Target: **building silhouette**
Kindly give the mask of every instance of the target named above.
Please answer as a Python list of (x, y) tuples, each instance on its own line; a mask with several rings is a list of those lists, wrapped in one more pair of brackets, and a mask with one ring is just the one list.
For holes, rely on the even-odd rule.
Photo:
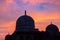
[(59, 31), (59, 30), (57, 26), (51, 23), (51, 24), (46, 27), (46, 31), (52, 33), (60, 32)]
[(59, 36), (57, 35), (59, 32), (59, 30), (57, 26), (51, 23), (51, 24), (46, 27), (46, 32), (48, 36), (47, 35), (47, 40), (56, 40), (56, 36)]
[(6, 35), (5, 40), (60, 40), (60, 35), (59, 30), (56, 25), (52, 24), (52, 23), (46, 27), (46, 31), (45, 32), (43, 31), (41, 32), (37, 29), (35, 29), (35, 24), (33, 18), (29, 16), (26, 14), (26, 10), (25, 9), (25, 14), (17, 19), (16, 24), (16, 28), (15, 32), (11, 35), (7, 34), (9, 35)]

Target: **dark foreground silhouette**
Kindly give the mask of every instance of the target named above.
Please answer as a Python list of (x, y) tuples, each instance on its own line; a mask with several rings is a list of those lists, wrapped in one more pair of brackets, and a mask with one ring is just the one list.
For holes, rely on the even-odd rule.
[(35, 29), (34, 19), (33, 21), (32, 17), (31, 17), (26, 14), (26, 10), (25, 12), (25, 15), (22, 16), (18, 18), (16, 24), (16, 28), (15, 32), (11, 35), (7, 34), (9, 35), (6, 35), (5, 40), (60, 40), (60, 34), (59, 30), (57, 26), (51, 23), (52, 24), (50, 24), (46, 27), (46, 31), (44, 32), (45, 31), (40, 31), (37, 29)]

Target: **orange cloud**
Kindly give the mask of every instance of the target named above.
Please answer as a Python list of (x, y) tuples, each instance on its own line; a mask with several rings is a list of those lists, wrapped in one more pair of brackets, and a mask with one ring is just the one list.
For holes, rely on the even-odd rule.
[(47, 25), (49, 25), (52, 20), (53, 24), (57, 25), (60, 31), (60, 25), (59, 24), (60, 20), (59, 22), (60, 18), (59, 14), (60, 16), (60, 14), (56, 12), (52, 13), (39, 12), (35, 11), (36, 12), (29, 12), (30, 14), (28, 15), (31, 15), (35, 22), (35, 24), (36, 28), (37, 28), (41, 31), (45, 31), (47, 29), (45, 29)]
[(60, 15), (59, 17), (60, 14), (55, 12), (54, 13), (50, 13), (40, 12), (30, 12), (30, 15), (34, 18), (35, 22), (41, 22), (45, 20), (49, 20), (50, 19), (51, 20), (56, 19), (60, 19)]
[(8, 34), (12, 34), (14, 32), (15, 28), (16, 21), (12, 21), (8, 22), (5, 23), (1, 24), (0, 23), (0, 27), (2, 27), (0, 30), (0, 38), (3, 40), (4, 40), (5, 36)]
[[(0, 25), (0, 27), (7, 27), (5, 29), (8, 31), (6, 32), (12, 34), (13, 33), (15, 29), (15, 25), (16, 21), (9, 21), (11, 22), (4, 23)], [(1, 29), (1, 31), (2, 31), (2, 30)]]
[(13, 3), (13, 0), (6, 0), (7, 3)]

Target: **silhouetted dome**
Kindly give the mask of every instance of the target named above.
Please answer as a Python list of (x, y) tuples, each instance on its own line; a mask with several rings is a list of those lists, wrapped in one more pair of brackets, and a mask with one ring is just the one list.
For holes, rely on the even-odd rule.
[(5, 40), (12, 40), (12, 39), (11, 35), (7, 34), (9, 35), (6, 35)]
[(59, 30), (57, 26), (53, 24), (51, 24), (47, 26), (46, 31), (49, 32), (59, 32)]
[[(34, 20), (32, 19), (33, 18), (29, 16), (25, 14), (25, 15), (22, 16), (18, 18), (18, 19), (16, 23), (16, 30), (18, 30), (18, 31), (22, 29), (24, 30), (25, 29), (34, 29), (35, 28), (34, 24)], [(25, 13), (26, 13), (26, 12), (25, 11)]]

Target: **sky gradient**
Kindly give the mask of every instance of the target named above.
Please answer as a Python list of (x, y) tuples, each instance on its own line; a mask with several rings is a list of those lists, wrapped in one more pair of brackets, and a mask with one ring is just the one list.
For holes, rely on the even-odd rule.
[(19, 17), (23, 15), (24, 15), (24, 10), (27, 10), (27, 15), (31, 16), (34, 20), (35, 22), (35, 27), (39, 29), (41, 31), (45, 31), (46, 26), (50, 24), (52, 20), (52, 23), (58, 26), (58, 27), (60, 31), (60, 0), (0, 0), (0, 37), (1, 39), (0, 40), (4, 40), (5, 35), (8, 34), (12, 34), (14, 32), (16, 25), (16, 21), (18, 18)]

